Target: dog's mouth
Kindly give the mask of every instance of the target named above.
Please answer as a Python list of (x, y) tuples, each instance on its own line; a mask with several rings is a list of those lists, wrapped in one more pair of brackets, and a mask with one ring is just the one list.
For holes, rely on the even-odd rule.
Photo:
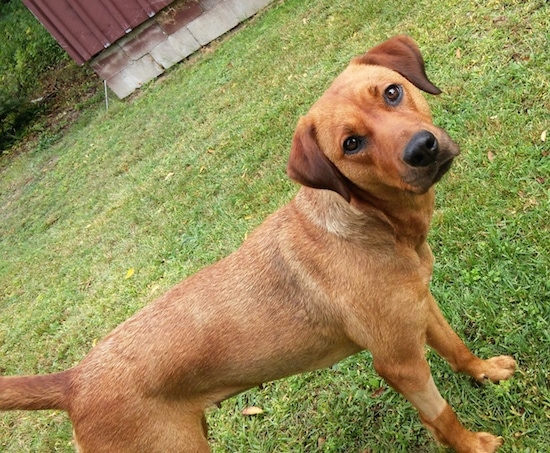
[(451, 167), (455, 156), (452, 156), (444, 162), (441, 163), (433, 179), (433, 183), (431, 184), (434, 184), (440, 181), (442, 177), (446, 174)]

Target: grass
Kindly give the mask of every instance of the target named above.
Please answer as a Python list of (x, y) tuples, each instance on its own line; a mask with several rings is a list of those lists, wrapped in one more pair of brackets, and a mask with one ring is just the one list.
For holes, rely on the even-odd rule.
[[(279, 0), (258, 17), (148, 86), (127, 102), (112, 100), (108, 112), (94, 105), (58, 142), (45, 135), (31, 152), (1, 158), (0, 167), (0, 374), (46, 373), (76, 364), (101, 336), (179, 280), (231, 252), (261, 220), (292, 197), (297, 188), (284, 174), (294, 124), (352, 57), (392, 35), (405, 32), (415, 38), (426, 56), (428, 75), (445, 93), (430, 99), (436, 123), (445, 128), (463, 149), (451, 173), (440, 183), (430, 241), (437, 259), (432, 288), (450, 322), (475, 352), (483, 356), (505, 353), (515, 355), (521, 369), (509, 383), (479, 386), (455, 373), (433, 353), (428, 353), (436, 383), (469, 428), (493, 432), (505, 438), (504, 452), (545, 452), (550, 444), (550, 226), (550, 141), (541, 135), (549, 128), (550, 92), (548, 49), (550, 18), (547, 0), (472, 1), (441, 0), (367, 1)], [(423, 428), (410, 405), (375, 376), (368, 353), (361, 353), (331, 368), (271, 383), (233, 398), (209, 414), (213, 451), (302, 452), (441, 452)], [(13, 412), (0, 415), (0, 449), (5, 452), (71, 452), (71, 427), (64, 413), (51, 411), (38, 413)], [(264, 414), (244, 418), (239, 411), (250, 405), (262, 407)]]

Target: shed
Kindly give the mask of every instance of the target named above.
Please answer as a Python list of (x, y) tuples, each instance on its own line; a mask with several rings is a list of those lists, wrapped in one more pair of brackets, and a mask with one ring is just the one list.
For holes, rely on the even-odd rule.
[(230, 30), (269, 4), (274, 0), (21, 0), (57, 41), (78, 64), (89, 63), (95, 71), (120, 98), (126, 97), (142, 85), (158, 76), (166, 69), (187, 57), (203, 46)]

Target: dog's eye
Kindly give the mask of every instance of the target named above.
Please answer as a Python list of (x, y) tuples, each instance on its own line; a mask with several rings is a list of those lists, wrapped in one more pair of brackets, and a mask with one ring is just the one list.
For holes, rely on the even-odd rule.
[(343, 149), (345, 154), (353, 154), (359, 152), (363, 147), (365, 143), (365, 141), (362, 137), (356, 136), (351, 136), (347, 138), (346, 138), (343, 143)]
[(398, 105), (400, 103), (403, 93), (403, 89), (401, 85), (392, 84), (385, 89), (384, 96), (386, 103), (392, 106)]

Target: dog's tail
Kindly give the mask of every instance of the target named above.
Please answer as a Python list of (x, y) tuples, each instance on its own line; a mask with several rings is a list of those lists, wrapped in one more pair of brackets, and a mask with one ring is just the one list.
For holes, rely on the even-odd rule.
[(62, 372), (47, 375), (25, 376), (10, 376), (0, 377), (0, 410), (31, 410), (58, 409), (67, 410), (72, 386), (71, 370), (67, 370)]

